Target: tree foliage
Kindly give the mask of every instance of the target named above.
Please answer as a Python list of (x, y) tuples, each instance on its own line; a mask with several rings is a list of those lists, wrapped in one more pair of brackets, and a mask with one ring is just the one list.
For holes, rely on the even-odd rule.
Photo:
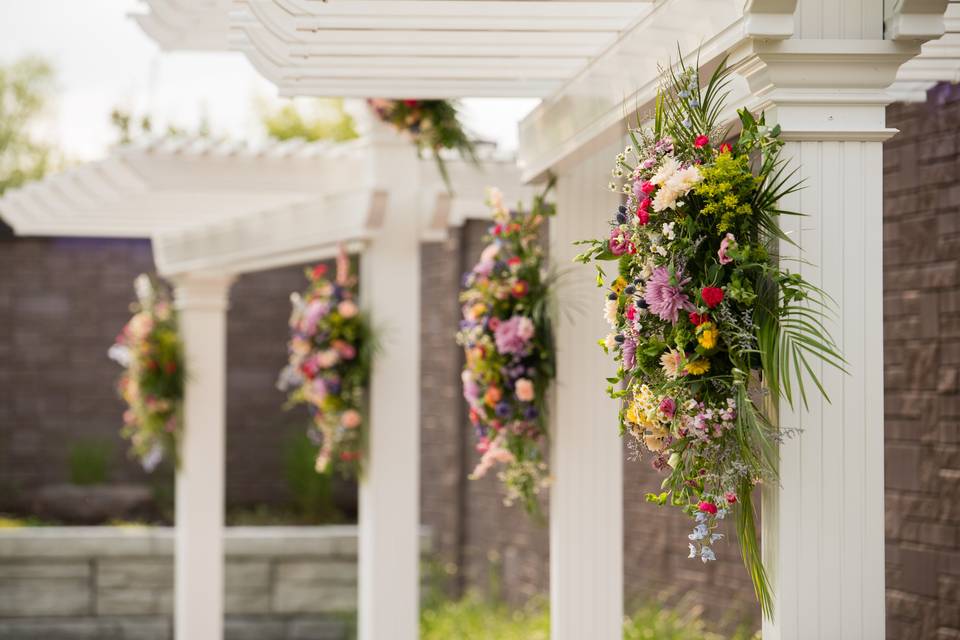
[(54, 73), (51, 65), (40, 57), (25, 57), (8, 64), (0, 64), (0, 193), (46, 175), (55, 161), (54, 150), (49, 144), (37, 138), (34, 127), (47, 106), (54, 88)]

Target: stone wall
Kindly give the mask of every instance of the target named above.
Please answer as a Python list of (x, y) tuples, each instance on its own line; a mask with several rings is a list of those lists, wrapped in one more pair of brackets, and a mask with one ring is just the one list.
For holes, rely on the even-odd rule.
[[(88, 640), (168, 640), (172, 637), (171, 620), (173, 605), (173, 530), (162, 528), (77, 527), (0, 530), (0, 638), (7, 640)], [(284, 527), (230, 528), (226, 534), (225, 602), (228, 640), (340, 640), (346, 637), (347, 621), (356, 609), (357, 553), (357, 532), (354, 526)], [(425, 533), (422, 539), (423, 549), (429, 549), (429, 538)]]
[(940, 85), (931, 91), (925, 104), (897, 104), (888, 108), (888, 125), (901, 131), (885, 145), (884, 267), (887, 592), (888, 638), (960, 638), (960, 428), (960, 182), (960, 90), (950, 85)]

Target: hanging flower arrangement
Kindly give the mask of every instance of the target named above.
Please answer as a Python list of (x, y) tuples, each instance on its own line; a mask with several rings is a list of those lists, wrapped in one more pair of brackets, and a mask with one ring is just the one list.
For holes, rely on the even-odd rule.
[(610, 187), (625, 194), (624, 204), (615, 212), (608, 237), (584, 242), (589, 248), (577, 261), (616, 261), (617, 273), (608, 277), (598, 264), (598, 284), (607, 290), (603, 313), (612, 330), (600, 343), (619, 365), (608, 392), (621, 401), (621, 432), (631, 439), (638, 458), (645, 450), (664, 477), (660, 492), (647, 494), (648, 501), (681, 509), (694, 521), (686, 542), (690, 557), (706, 563), (716, 558), (716, 544), (729, 535), (721, 525), (729, 517), (734, 518), (742, 555), (765, 615), (772, 611), (770, 590), (758, 543), (752, 501), (753, 487), (762, 482), (776, 482), (777, 443), (789, 434), (769, 420), (767, 410), (779, 401), (806, 403), (805, 375), (821, 394), (825, 392), (813, 368), (817, 361), (842, 369), (845, 364), (826, 328), (826, 295), (800, 275), (781, 266), (787, 260), (772, 253), (777, 242), (793, 243), (778, 225), (778, 216), (798, 214), (780, 209), (779, 201), (799, 188), (781, 155), (780, 131), (743, 109), (739, 113), (742, 130), (736, 141), (725, 142), (729, 133), (716, 125), (724, 106), (729, 70), (722, 64), (705, 85), (699, 79), (699, 69), (681, 66), (664, 74), (652, 126), (630, 131), (632, 143), (617, 158)]
[(492, 209), (494, 222), (479, 261), (464, 277), (464, 288), (460, 297), (463, 315), (456, 341), (465, 349), (466, 363), (462, 373), (463, 390), (477, 438), (477, 450), (482, 456), (470, 478), (482, 478), (494, 465), (503, 467), (498, 476), (506, 490), (505, 503), (509, 505), (520, 500), (531, 513), (538, 513), (537, 496), (548, 480), (545, 458), (547, 434), (545, 410), (547, 389), (555, 376), (553, 338), (548, 312), (551, 278), (547, 276), (540, 238), (541, 225), (553, 212), (553, 207), (545, 202), (545, 193), (536, 198), (530, 211), (509, 211), (503, 204), (502, 193), (490, 189), (488, 203)]
[(147, 471), (152, 471), (165, 458), (177, 461), (178, 441), (182, 426), (182, 408), (184, 385), (183, 347), (177, 331), (177, 319), (166, 290), (154, 285), (149, 276), (142, 274), (135, 279), (135, 289), (138, 300), (131, 309), (134, 313), (109, 350), (107, 355), (125, 369), (118, 382), (118, 391), (128, 407), (124, 414), (123, 436), (131, 441), (131, 452)]
[(450, 186), (448, 173), (440, 152), (445, 149), (455, 150), (464, 158), (477, 162), (474, 145), (458, 118), (458, 108), (455, 102), (444, 100), (414, 100), (368, 99), (368, 103), (381, 120), (410, 136), (420, 151), (430, 151), (436, 160), (438, 168), (445, 182)]
[(345, 475), (356, 477), (361, 470), (366, 440), (366, 393), (369, 381), (373, 347), (373, 340), (370, 327), (356, 300), (357, 280), (351, 273), (350, 259), (342, 249), (336, 260), (336, 274), (333, 280), (328, 279), (326, 265), (321, 264), (305, 271), (310, 284), (305, 292), (291, 294), (293, 309), (289, 322), (291, 337), (288, 344), (289, 362), (280, 375), (277, 386), (288, 394), (288, 406), (306, 404), (313, 419), (307, 435), (319, 446), (315, 469), (321, 474), (335, 468)]

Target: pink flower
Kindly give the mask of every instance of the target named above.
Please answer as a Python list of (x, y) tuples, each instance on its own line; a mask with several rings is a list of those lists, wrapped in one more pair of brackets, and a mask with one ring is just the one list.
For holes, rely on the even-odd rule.
[(362, 421), (362, 416), (357, 410), (349, 409), (341, 415), (341, 424), (348, 429), (353, 429), (359, 427)]
[(711, 502), (707, 501), (703, 501), (699, 503), (698, 508), (701, 512), (708, 513), (712, 515), (716, 514), (718, 510), (716, 505)]
[(677, 272), (674, 280), (675, 284), (671, 284), (671, 274), (665, 267), (657, 267), (653, 272), (647, 283), (645, 291), (645, 299), (651, 312), (657, 314), (662, 320), (669, 321), (675, 324), (678, 320), (679, 310), (694, 311), (695, 307), (683, 292), (681, 288), (690, 282), (689, 278), (684, 279), (681, 272)]
[(725, 498), (729, 505), (730, 504), (735, 504), (737, 501), (737, 497), (735, 493), (731, 492), (726, 492), (725, 494)]
[(350, 300), (345, 300), (338, 304), (338, 311), (342, 317), (347, 319), (355, 317), (358, 314), (359, 310), (356, 304)]
[(535, 397), (535, 391), (533, 383), (531, 380), (524, 378), (519, 378), (515, 384), (515, 392), (518, 399), (522, 402), (532, 402)]
[(611, 232), (609, 240), (609, 249), (614, 255), (619, 256), (629, 251), (630, 243), (625, 232), (618, 228), (614, 228)]
[(698, 149), (705, 147), (709, 144), (709, 140), (708, 136), (704, 135), (700, 135), (695, 138), (694, 147)]
[(718, 252), (719, 261), (722, 266), (733, 262), (733, 259), (727, 256), (727, 250), (735, 250), (737, 247), (736, 239), (733, 234), (727, 233), (721, 242)]
[(501, 354), (509, 354), (522, 355), (527, 351), (528, 341), (532, 338), (534, 331), (533, 323), (530, 319), (523, 316), (513, 316), (507, 320), (501, 322), (494, 331), (494, 335), (497, 349)]
[(674, 380), (680, 377), (683, 373), (683, 355), (677, 350), (671, 349), (662, 354), (660, 360), (662, 369), (667, 377)]
[(665, 417), (669, 418), (673, 418), (676, 410), (676, 403), (671, 397), (667, 396), (662, 399), (659, 405), (659, 410)]
[(640, 189), (642, 193), (646, 195), (650, 195), (657, 187), (648, 181), (644, 181), (641, 185)]

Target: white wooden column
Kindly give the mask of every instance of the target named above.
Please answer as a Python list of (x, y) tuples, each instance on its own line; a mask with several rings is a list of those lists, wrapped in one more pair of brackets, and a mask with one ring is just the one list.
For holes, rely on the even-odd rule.
[(377, 151), (369, 174), (390, 181), (382, 185), (388, 193), (384, 223), (361, 258), (360, 296), (381, 343), (374, 362), (370, 392), (370, 424), (367, 465), (360, 486), (359, 523), (359, 640), (415, 640), (419, 635), (419, 584), (420, 376), (419, 372), (420, 326), (420, 281), (418, 192), (419, 166), (413, 146), (390, 130), (368, 123), (366, 134)]
[(551, 428), (552, 447), (550, 460), (553, 483), (550, 493), (551, 631), (553, 640), (621, 640), (623, 619), (623, 559), (622, 446), (617, 427), (618, 404), (606, 395), (607, 378), (614, 372), (615, 364), (596, 344), (609, 330), (601, 314), (603, 294), (596, 286), (594, 268), (571, 263), (578, 250), (571, 242), (604, 236), (619, 203), (619, 195), (605, 191), (613, 161), (623, 144), (601, 149), (558, 177), (557, 216), (550, 221), (550, 259), (565, 273), (558, 283), (557, 346), (557, 377)]
[(175, 301), (179, 314), (179, 326), (184, 345), (187, 376), (185, 389), (183, 436), (180, 447), (180, 465), (176, 474), (175, 617), (175, 640), (222, 640), (224, 611), (223, 552), (225, 452), (226, 355), (226, 315), (231, 277), (186, 275), (175, 279)]
[(781, 243), (786, 268), (797, 270), (836, 301), (835, 316), (827, 323), (848, 364), (849, 375), (814, 363), (831, 401), (825, 401), (807, 378), (809, 405), (780, 403), (780, 426), (801, 431), (781, 445), (780, 486), (769, 485), (763, 488), (763, 551), (775, 598), (773, 618), (763, 623), (764, 640), (871, 640), (885, 637), (884, 556), (884, 485), (882, 255), (882, 142), (896, 132), (885, 127), (886, 88), (901, 63), (917, 51), (918, 44), (882, 40), (882, 3), (828, 3), (799, 1), (794, 38), (780, 43), (756, 43), (757, 58), (747, 66), (747, 78), (767, 109), (768, 122), (782, 125), (786, 153), (806, 187), (783, 202), (784, 209), (802, 212), (806, 217), (786, 217), (780, 222), (801, 249)]

